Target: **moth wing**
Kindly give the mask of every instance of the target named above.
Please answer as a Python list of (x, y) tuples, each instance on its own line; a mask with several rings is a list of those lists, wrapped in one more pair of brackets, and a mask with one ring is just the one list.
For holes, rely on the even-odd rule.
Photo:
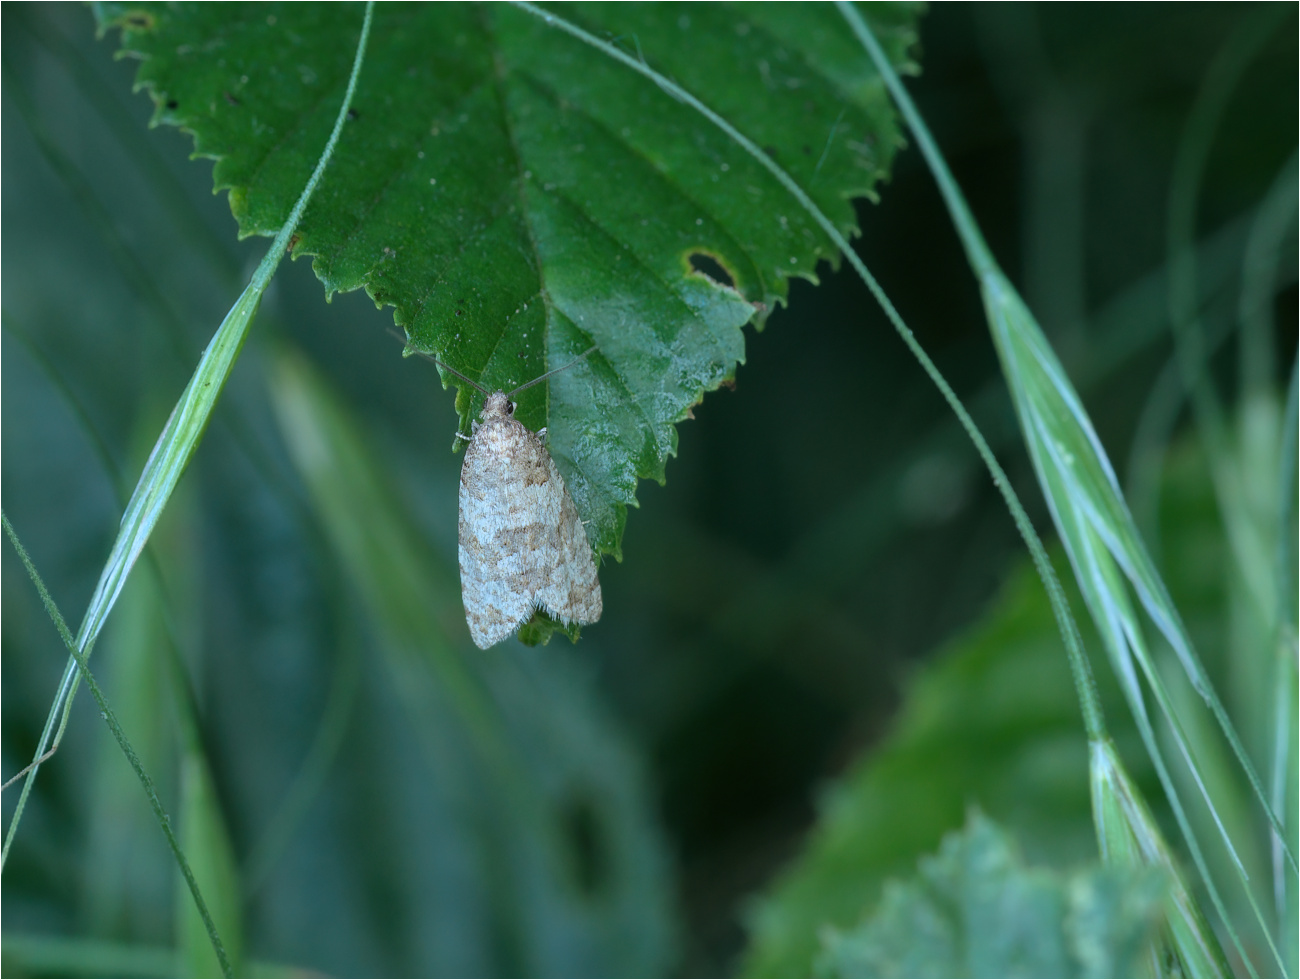
[(566, 623), (590, 624), (598, 621), (603, 611), (603, 606), (595, 559), (582, 522), (574, 503), (553, 460), (547, 455), (547, 462), (552, 470), (550, 479), (560, 488), (560, 508), (554, 539), (554, 548), (559, 560), (552, 567), (548, 580), (536, 594), (536, 603), (554, 618)]
[[(511, 636), (539, 604), (566, 621), (589, 622), (590, 598), (576, 605), (567, 597), (576, 578), (570, 567), (576, 550), (572, 532), (575, 526), (590, 569), (590, 580), (596, 589), (595, 608), (599, 616), (600, 600), (594, 565), (582, 525), (557, 469), (539, 438), (516, 421), (503, 419), (482, 424), (466, 452), (461, 479), (459, 535), (459, 554), (463, 599), (471, 637), (483, 650)], [(584, 619), (567, 613), (571, 609), (582, 611)]]

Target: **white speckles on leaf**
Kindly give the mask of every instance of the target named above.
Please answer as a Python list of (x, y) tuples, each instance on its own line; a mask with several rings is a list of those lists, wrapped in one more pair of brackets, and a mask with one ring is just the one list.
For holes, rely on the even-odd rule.
[(590, 624), (600, 619), (602, 600), (594, 557), (579, 515), (560, 474), (539, 436), (511, 417), (513, 406), (503, 392), (489, 395), (464, 460), (461, 477), (459, 528), (459, 561), (466, 618), (474, 643), (484, 650), (509, 637), (540, 608), (562, 623)]

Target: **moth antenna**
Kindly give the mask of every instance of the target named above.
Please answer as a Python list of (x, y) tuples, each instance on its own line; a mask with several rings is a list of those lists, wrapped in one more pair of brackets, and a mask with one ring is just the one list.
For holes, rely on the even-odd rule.
[(409, 346), (408, 339), (391, 329), (387, 331), (406, 345), (406, 353), (413, 353), (430, 361), (469, 384), (476, 389), (486, 395), (492, 394), (485, 387), (432, 355)]
[(570, 368), (585, 358), (598, 348), (594, 345), (571, 361), (563, 366), (550, 371), (518, 387), (507, 393), (507, 397), (512, 396), (518, 392), (539, 383), (548, 378)]

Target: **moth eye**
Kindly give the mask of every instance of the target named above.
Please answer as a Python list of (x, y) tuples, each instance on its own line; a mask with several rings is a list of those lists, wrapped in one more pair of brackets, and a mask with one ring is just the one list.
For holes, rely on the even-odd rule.
[(516, 407), (515, 403), (509, 400), (506, 404), (506, 411), (508, 415), (513, 415)]

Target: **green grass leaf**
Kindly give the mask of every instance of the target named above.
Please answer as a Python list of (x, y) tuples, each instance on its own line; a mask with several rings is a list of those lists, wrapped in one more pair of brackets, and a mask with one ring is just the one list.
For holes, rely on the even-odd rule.
[[(1010, 388), (1033, 465), (1085, 599), (1121, 682), (1197, 871), (1237, 953), (1252, 974), (1256, 971), (1209, 867), (1183, 801), (1151, 724), (1137, 672), (1145, 676), (1197, 793), (1202, 798), (1274, 963), (1282, 969), (1285, 955), (1275, 941), (1266, 912), (1251, 887), (1241, 841), (1235, 840), (1207, 777), (1206, 753), (1194, 744), (1188, 712), (1176, 705), (1144, 634), (1142, 620), (1128, 589), (1173, 651), (1186, 678), (1212, 714), (1271, 827), (1279, 858), (1294, 878), (1297, 863), (1281, 818), (1271, 804), (1256, 766), (1207, 673), (1131, 514), (1108, 457), (1075, 389), (1033, 315), (996, 262), (926, 126), (866, 25), (848, 3), (838, 5), (885, 79), (936, 180), (981, 288), (988, 322)], [(1197, 291), (1186, 269), (1194, 254), (1189, 227), (1170, 237), (1177, 240), (1170, 276), (1177, 323), (1180, 303), (1194, 305)], [(1271, 11), (1241, 25), (1219, 54), (1233, 63), (1266, 34)], [(1211, 456), (1223, 457), (1215, 397), (1193, 380), (1194, 403), (1210, 435)], [(1199, 963), (1215, 944), (1196, 913), (1186, 925), (1197, 936), (1183, 961)], [(1242, 524), (1233, 494), (1220, 494), (1229, 527)], [(1199, 342), (1192, 354), (1180, 350), (1189, 377), (1198, 378), (1201, 371)], [(1213, 70), (1206, 81), (1217, 100), (1227, 91)], [(1179, 168), (1200, 167), (1180, 153)], [(1208, 130), (1200, 124), (1192, 144), (1202, 141)], [(1280, 781), (1274, 780), (1274, 799), (1281, 793)], [(1175, 199), (1176, 209), (1187, 208), (1187, 201)], [(1185, 323), (1189, 336), (1200, 332)]]
[[(599, 551), (616, 555), (638, 478), (663, 479), (679, 423), (703, 395), (728, 379), (744, 356), (743, 327), (785, 299), (790, 276), (814, 278), (818, 260), (839, 261), (835, 245), (767, 171), (690, 107), (596, 51), (513, 7), (448, 4), (381, 7), (348, 131), (297, 232), (293, 253), (310, 256), (327, 293), (365, 288), (378, 305), (391, 304), (414, 349), (429, 352), (490, 389), (521, 385), (596, 345), (597, 354), (521, 396), (517, 415), (530, 429), (548, 428), (550, 448)], [(123, 52), (143, 59), (138, 78), (157, 102), (156, 120), (193, 133), (196, 155), (214, 158), (215, 187), (227, 190), (242, 236), (278, 230), (321, 145), (348, 68), (360, 12), (349, 5), (247, 6), (108, 4), (99, 7), (101, 27), (121, 27)], [(663, 5), (567, 5), (565, 15), (644, 60), (700, 97), (778, 160), (844, 235), (858, 232), (851, 199), (869, 194), (886, 174), (900, 138), (878, 77), (845, 37), (834, 12), (815, 7)], [(871, 14), (900, 70), (908, 70), (917, 7), (891, 4)], [(463, 387), (456, 403), (466, 432), (482, 396)]]

